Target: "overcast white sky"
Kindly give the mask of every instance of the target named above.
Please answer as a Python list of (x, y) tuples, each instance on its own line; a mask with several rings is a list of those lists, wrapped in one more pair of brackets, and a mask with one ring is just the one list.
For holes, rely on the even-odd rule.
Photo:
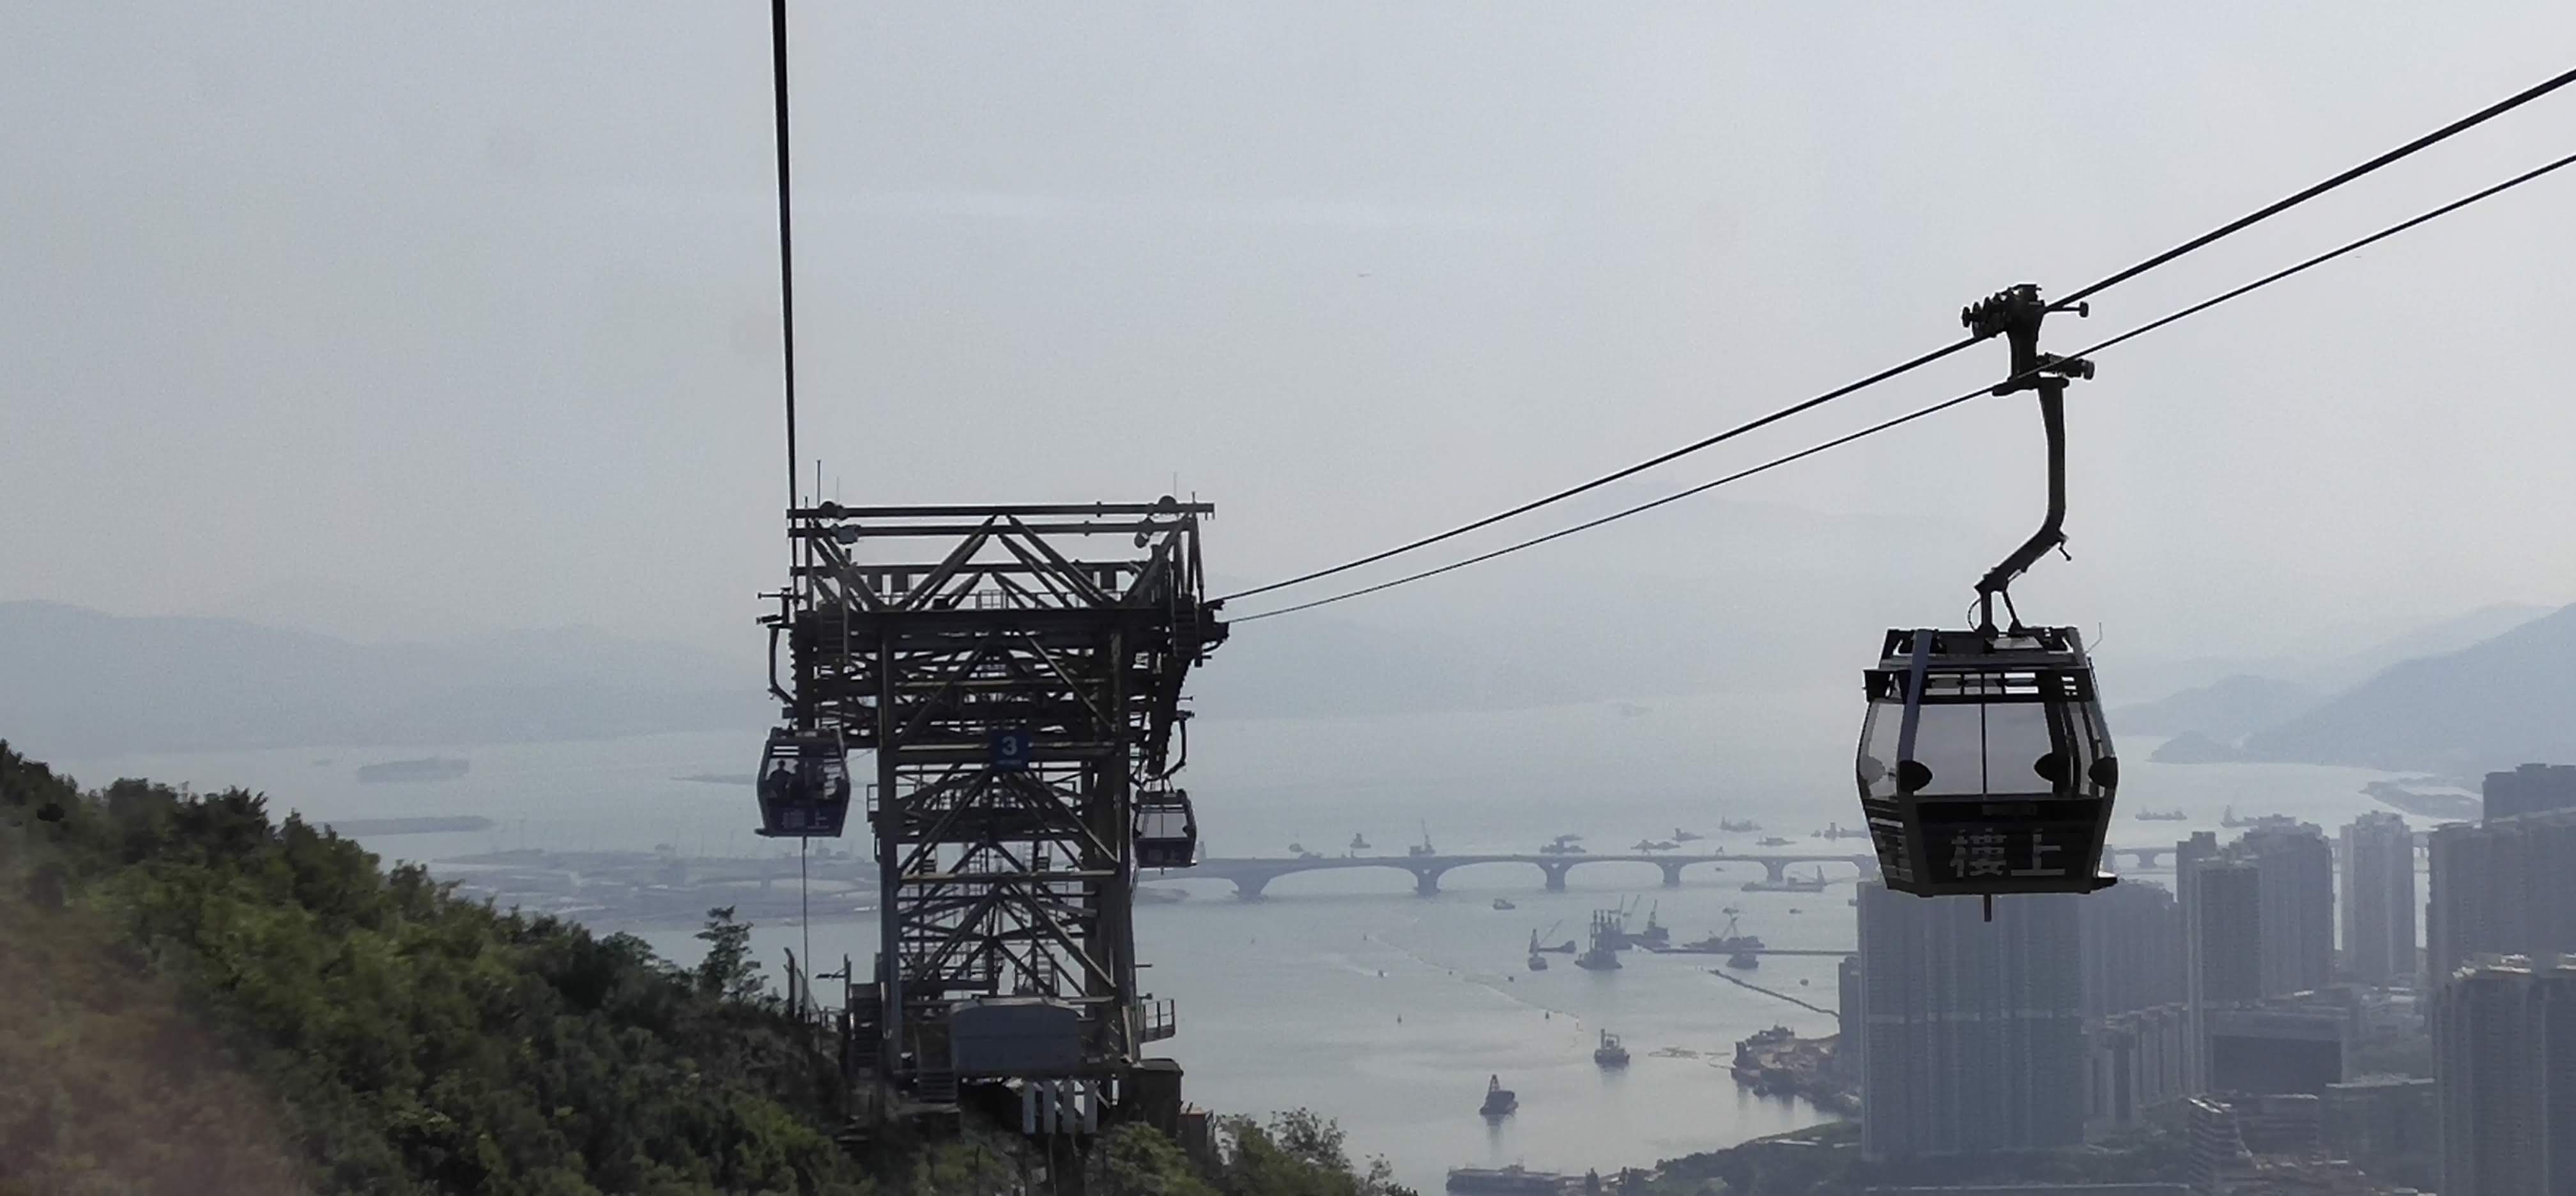
[[(2556, 72), (2576, 61), (2576, 5), (2154, 4), (795, 4), (803, 442), (845, 502), (1147, 499), (1178, 484), (1220, 505), (1207, 547), (1224, 580), (1264, 581), (1442, 526), (1631, 461), (1953, 339), (1960, 305), (2017, 280), (2065, 291)], [(52, 598), (133, 613), (255, 609), (324, 582), (442, 618), (503, 627), (568, 623), (756, 653), (750, 622), (783, 557), (766, 7), (759, 3), (316, 3), (29, 3), (0, 11), (0, 597)], [(2075, 561), (2041, 565), (2022, 608), (2177, 655), (2511, 601), (2576, 599), (2567, 328), (2576, 307), (2576, 171), (2114, 352), (2073, 396)], [(1512, 634), (1526, 609), (1565, 619), (1596, 588), (1666, 592), (1688, 617), (1762, 623), (1798, 593), (1749, 598), (1779, 566), (1748, 520), (1839, 528), (1795, 583), (1866, 588), (1896, 623), (1944, 620), (2038, 515), (2037, 420), (2018, 398), (1984, 403), (1601, 535), (1338, 613)], [(2052, 320), (2050, 346), (2065, 351), (2576, 147), (2576, 94), (2563, 94), (2096, 301), (2091, 321)], [(1628, 498), (1690, 483), (1996, 377), (1999, 344), (1622, 488)], [(1928, 528), (1962, 546), (1945, 569), (1894, 543)], [(1875, 627), (1809, 629), (1869, 650)]]

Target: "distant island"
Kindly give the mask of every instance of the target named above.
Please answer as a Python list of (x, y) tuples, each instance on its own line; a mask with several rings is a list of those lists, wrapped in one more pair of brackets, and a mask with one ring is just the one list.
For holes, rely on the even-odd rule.
[(2196, 764), (2231, 762), (2245, 759), (2237, 749), (2196, 731), (2185, 731), (2167, 740), (2150, 754), (2149, 759), (2155, 763)]
[(2443, 821), (2479, 820), (2483, 814), (2483, 798), (2462, 793), (2427, 792), (2410, 789), (2401, 783), (2390, 781), (2374, 781), (2363, 785), (2363, 793), (2406, 814)]
[(433, 833), (470, 833), (488, 830), (496, 825), (492, 819), (478, 816), (377, 818), (332, 821), (326, 824), (332, 831), (343, 836), (428, 834)]
[(441, 757), (423, 758), (382, 762), (360, 766), (356, 771), (356, 779), (362, 783), (419, 782), (450, 780), (465, 776), (471, 766), (469, 760)]

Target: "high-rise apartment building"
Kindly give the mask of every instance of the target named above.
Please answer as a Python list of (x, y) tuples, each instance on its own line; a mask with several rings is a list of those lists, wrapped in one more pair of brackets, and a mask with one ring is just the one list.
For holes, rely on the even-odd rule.
[(2362, 983), (2385, 986), (2412, 986), (2418, 977), (2416, 944), (2417, 896), (2413, 832), (2401, 816), (2384, 811), (2365, 814), (2342, 829), (2342, 871), (2341, 902), (2345, 959), (2354, 977)]
[(2185, 1080), (2189, 1092), (2207, 1092), (2210, 1073), (2206, 1032), (2207, 1011), (2216, 1006), (2259, 1000), (2261, 996), (2260, 875), (2253, 865), (2214, 854), (2188, 853), (2181, 858), (2178, 886), (2188, 897), (2185, 936), (2185, 973), (2189, 1050)]
[(1860, 958), (1854, 954), (1842, 957), (1837, 966), (1838, 1001), (1836, 1006), (1838, 1038), (1834, 1060), (1835, 1070), (1844, 1077), (1855, 1078), (1862, 1074), (1862, 1058), (1866, 1047), (1861, 1020)]
[(2193, 904), (2193, 891), (2191, 883), (2194, 865), (2200, 861), (2216, 857), (2220, 850), (2215, 832), (2195, 832), (2190, 838), (2176, 842), (2176, 898), (2186, 927), (2190, 924)]
[(2491, 772), (2486, 775), (2482, 789), (2484, 818), (2488, 820), (2556, 810), (2576, 808), (2576, 765), (2552, 765), (2529, 763), (2510, 771)]
[(2259, 871), (2259, 904), (2260, 984), (2262, 995), (2275, 996), (2324, 988), (2333, 982), (2335, 871), (2332, 846), (2314, 824), (2300, 824), (2295, 827), (2267, 827), (2251, 830), (2228, 847), (2228, 855), (2252, 863)]
[(2061, 895), (2012, 896), (1996, 900), (1992, 922), (1983, 919), (1979, 902), (1955, 898), (1921, 898), (1865, 883), (1859, 890), (1859, 976), (1865, 1116), (1861, 1135), (1865, 1157), (1879, 1159), (2066, 1146), (2081, 1143), (2087, 1100), (2077, 905), (2092, 898)]
[(2184, 996), (2183, 924), (2173, 892), (2152, 882), (2128, 880), (2079, 902), (2079, 934), (2083, 965), (2084, 1014), (2090, 1022), (2124, 1012), (2182, 1003)]
[(2559, 1196), (2576, 1191), (2576, 958), (2493, 957), (2457, 971), (2440, 986), (2435, 1009), (2436, 1093), (2440, 1108), (2441, 1192), (2446, 1196)]
[(2104, 1130), (2139, 1124), (2192, 1094), (2185, 1088), (2185, 1071), (2190, 1054), (2190, 1020), (2184, 1007), (2176, 1004), (2112, 1014), (2101, 1019), (2087, 1019), (2086, 1032), (2088, 1052), (2088, 1121), (2092, 1128)]
[(2530, 814), (2477, 824), (2454, 823), (2437, 828), (2430, 837), (2430, 899), (2427, 909), (2427, 957), (2431, 975), (2443, 979), (2481, 956), (2518, 954), (2544, 956), (2576, 951), (2576, 846), (2576, 810)]
[(2190, 994), (2196, 1003), (2205, 1004), (2258, 1001), (2264, 994), (2260, 870), (2251, 862), (2223, 857), (2196, 862), (2192, 875), (2195, 895), (2192, 924), (2187, 929)]

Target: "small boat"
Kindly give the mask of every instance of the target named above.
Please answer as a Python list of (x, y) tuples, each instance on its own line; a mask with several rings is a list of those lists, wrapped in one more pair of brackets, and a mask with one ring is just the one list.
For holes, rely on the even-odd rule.
[(1730, 956), (1726, 963), (1728, 967), (1744, 970), (1753, 970), (1759, 968), (1759, 957), (1753, 951), (1738, 951)]
[(1630, 1053), (1617, 1036), (1604, 1029), (1600, 1032), (1599, 1043), (1592, 1055), (1596, 1064), (1605, 1069), (1624, 1068), (1630, 1064)]
[(1691, 842), (1701, 840), (1704, 836), (1676, 827), (1672, 834), (1672, 839), (1677, 842)]
[(1499, 1076), (1489, 1077), (1489, 1085), (1480, 1110), (1481, 1115), (1489, 1119), (1499, 1119), (1515, 1112), (1517, 1108), (1516, 1092), (1500, 1087)]
[(2182, 810), (2177, 808), (2162, 811), (2142, 810), (2136, 815), (2137, 819), (2145, 821), (2187, 821), (2187, 814)]
[(1758, 839), (1758, 845), (1765, 847), (1783, 847), (1792, 845), (1790, 840), (1775, 836)]
[(1720, 819), (1720, 830), (1724, 833), (1752, 833), (1759, 832), (1762, 828), (1758, 822), (1751, 820), (1738, 820)]
[(1355, 833), (1348, 846), (1351, 851), (1356, 852), (1369, 850), (1371, 846), (1362, 834)]
[(1532, 951), (1528, 956), (1527, 965), (1529, 971), (1539, 972), (1548, 970), (1549, 965), (1544, 956), (1536, 951)]

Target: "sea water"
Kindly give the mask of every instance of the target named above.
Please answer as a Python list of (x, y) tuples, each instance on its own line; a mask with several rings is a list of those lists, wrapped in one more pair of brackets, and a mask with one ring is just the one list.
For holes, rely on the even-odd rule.
[[(1356, 1157), (1385, 1156), (1402, 1182), (1433, 1192), (1449, 1166), (1519, 1164), (1562, 1171), (1640, 1165), (1827, 1119), (1804, 1101), (1750, 1095), (1726, 1071), (1734, 1041), (1776, 1024), (1809, 1036), (1834, 1032), (1834, 1017), (1718, 979), (1722, 957), (1627, 952), (1619, 972), (1589, 973), (1558, 954), (1541, 974), (1525, 969), (1530, 934), (1580, 940), (1593, 910), (1626, 905), (1636, 928), (1650, 909), (1681, 943), (1737, 925), (1775, 947), (1844, 951), (1855, 945), (1850, 883), (1816, 893), (1744, 893), (1759, 868), (1696, 866), (1671, 890), (1653, 865), (1602, 862), (1573, 869), (1565, 893), (1547, 893), (1534, 866), (1491, 863), (1450, 871), (1429, 899), (1399, 867), (1295, 874), (1270, 883), (1265, 901), (1237, 902), (1225, 881), (1173, 881), (1189, 898), (1137, 910), (1143, 988), (1178, 1003), (1180, 1035), (1154, 1047), (1182, 1062), (1187, 1100), (1220, 1112), (1256, 1114), (1304, 1106), (1341, 1122)], [(1754, 834), (1719, 835), (1719, 818), (1752, 818), (1802, 851), (1857, 853), (1866, 844), (1809, 837), (1827, 823), (1857, 821), (1849, 784), (1849, 730), (1793, 702), (1694, 701), (1400, 718), (1195, 723), (1188, 783), (1214, 854), (1281, 856), (1291, 841), (1336, 857), (1361, 833), (1371, 855), (1397, 856), (1427, 832), (1442, 853), (1527, 852), (1564, 833), (1605, 854), (1685, 828), (1710, 837), (1687, 848), (1757, 850)], [(368, 837), (386, 860), (437, 860), (498, 849), (648, 850), (665, 843), (688, 855), (776, 855), (794, 850), (753, 835), (750, 787), (678, 779), (696, 773), (751, 773), (760, 738), (751, 729), (572, 743), (199, 753), (58, 762), (89, 786), (124, 776), (266, 791), (273, 809), (314, 819), (477, 814), (495, 822), (485, 833)], [(2166, 766), (2145, 762), (2152, 741), (2129, 741), (2116, 843), (2166, 845), (2235, 813), (2287, 813), (2332, 828), (2377, 805), (2359, 790), (2377, 771), (2281, 765)], [(877, 940), (872, 918), (757, 926), (754, 955), (772, 975), (807, 938), (826, 971), (848, 954), (866, 970)], [(1835, 957), (1766, 956), (1747, 979), (1825, 1010), (1836, 1006)], [(472, 771), (453, 782), (359, 785), (357, 765), (429, 754), (470, 757)], [(1492, 1124), (1476, 1114), (1488, 1076), (1519, 1092), (1519, 1112)], [(692, 964), (701, 947), (684, 927), (641, 932), (666, 958)], [(1590, 1055), (1603, 1028), (1621, 1035), (1633, 1057), (1623, 1072), (1597, 1069)], [(2136, 822), (2134, 810), (2182, 808), (2188, 822)]]

